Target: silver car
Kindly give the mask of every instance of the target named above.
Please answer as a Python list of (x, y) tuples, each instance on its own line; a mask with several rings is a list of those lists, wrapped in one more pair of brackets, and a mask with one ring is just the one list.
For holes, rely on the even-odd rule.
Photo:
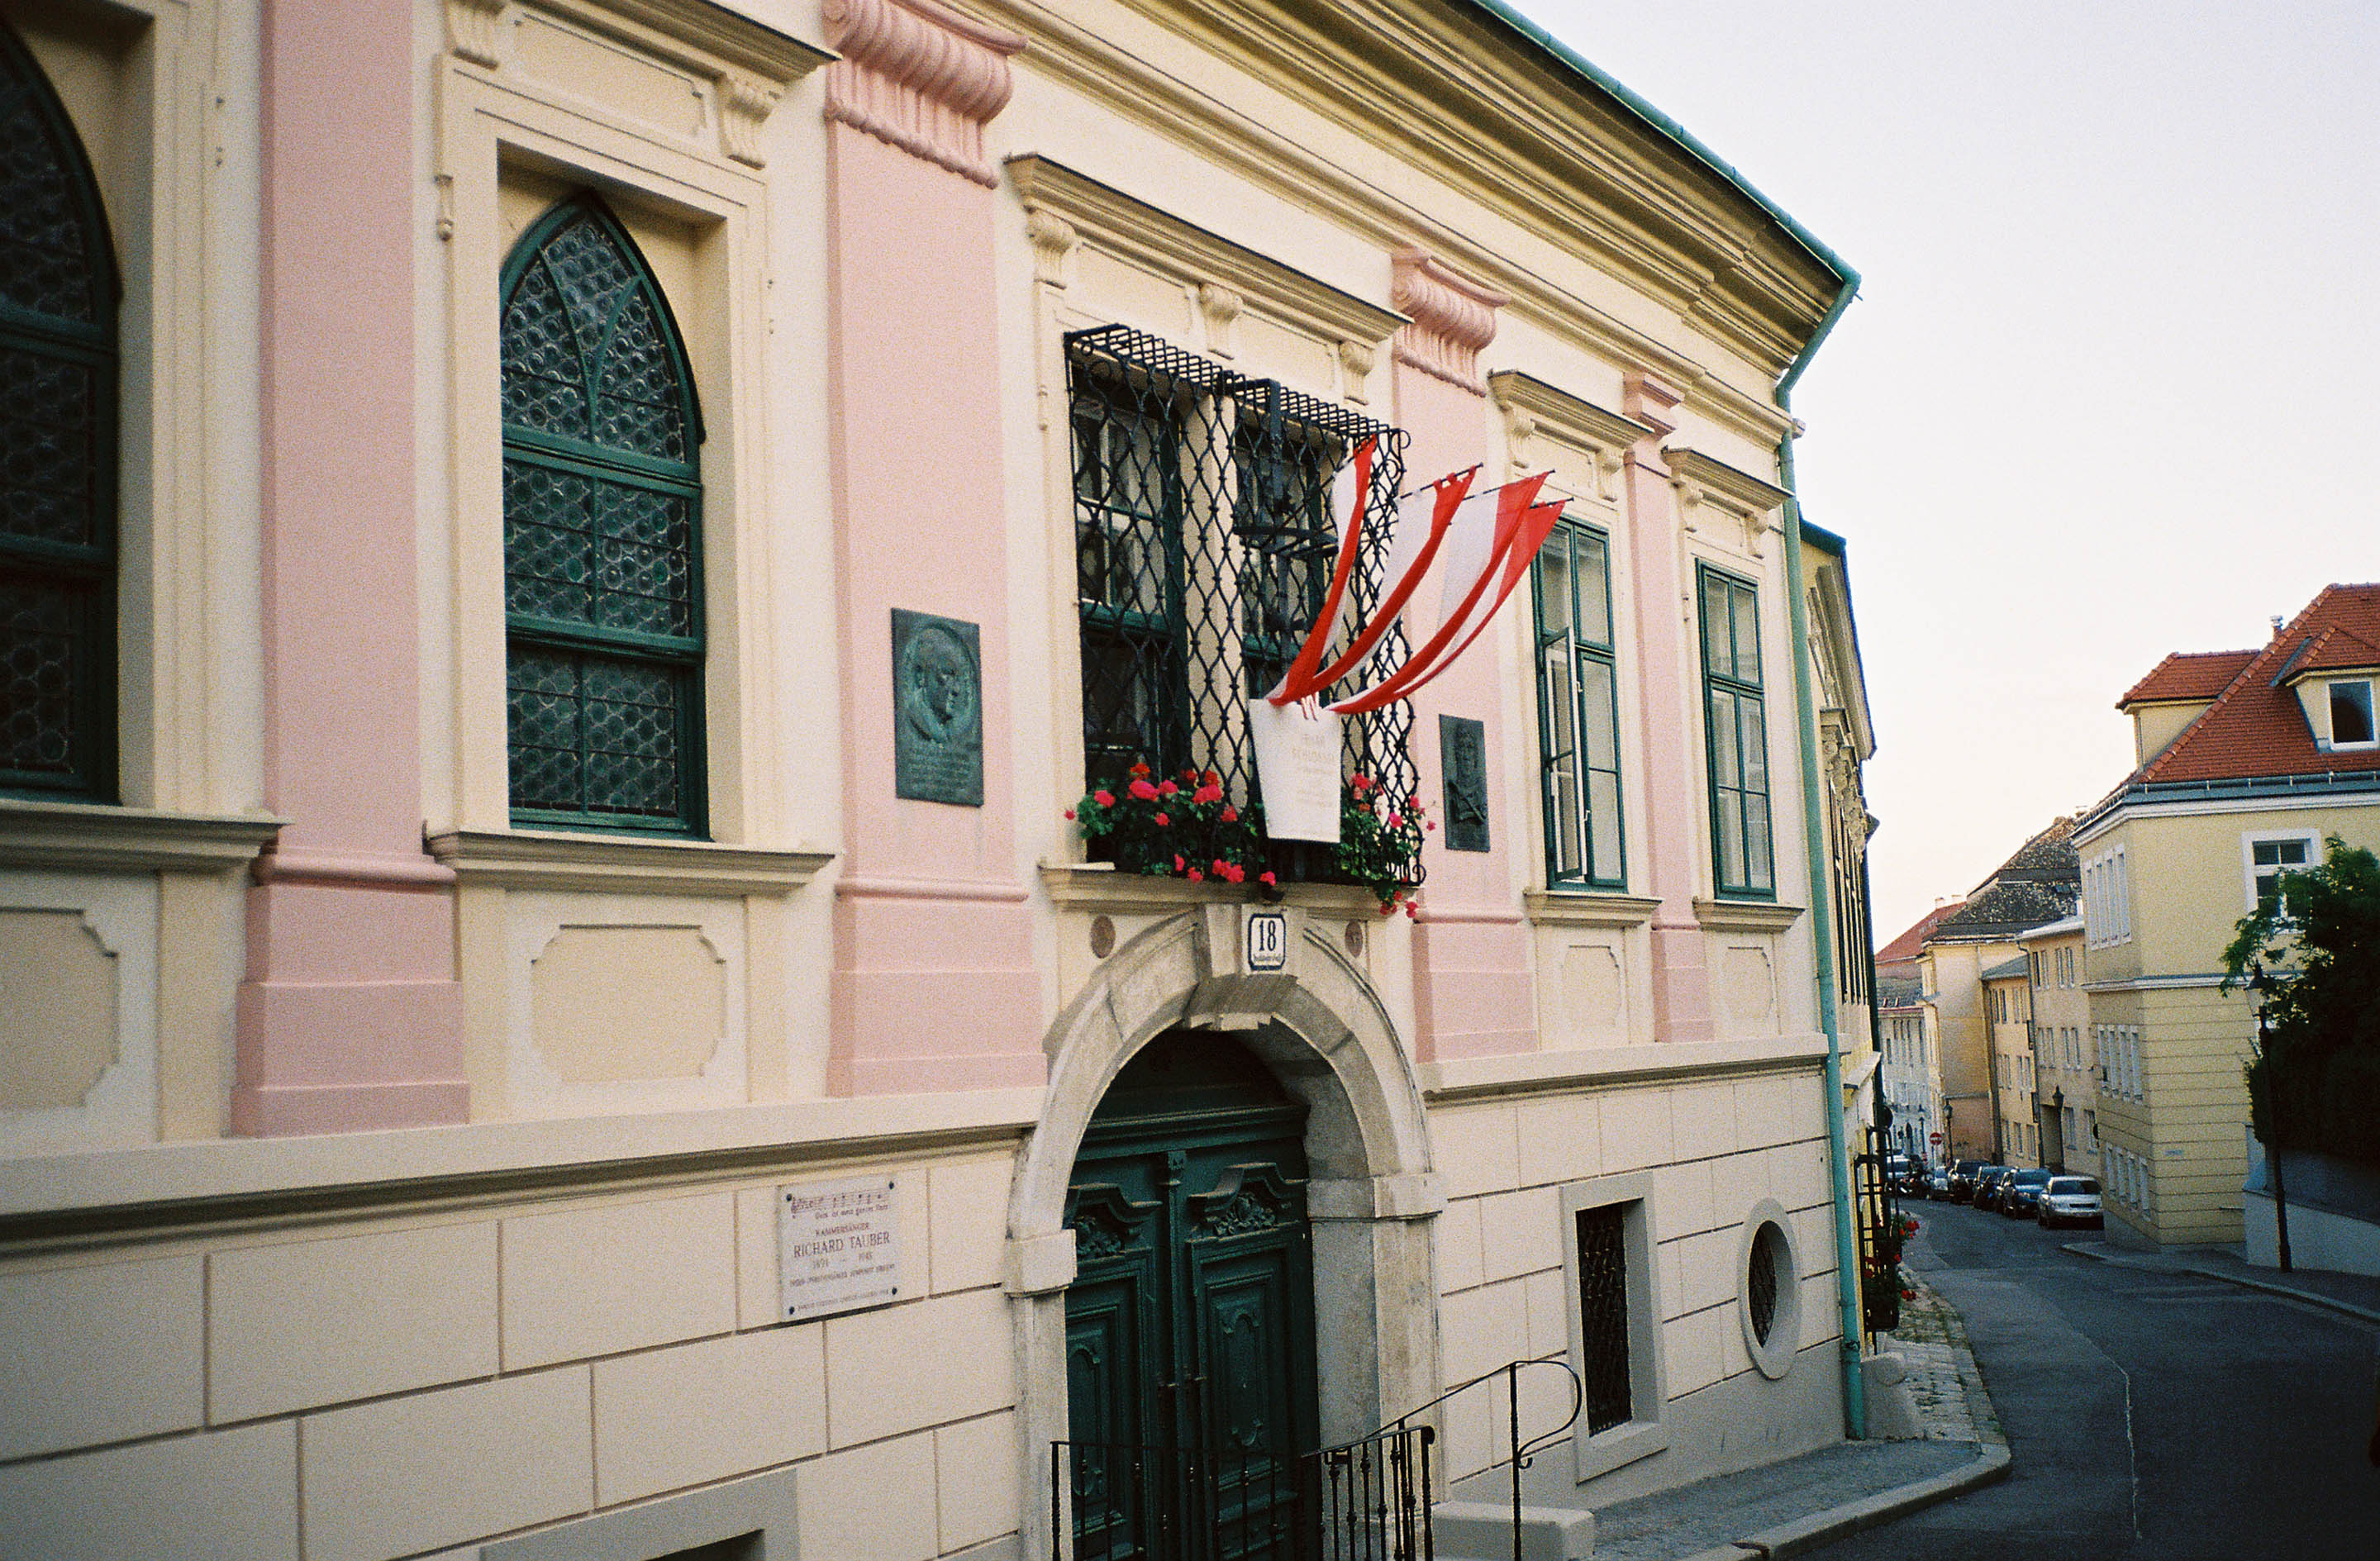
[(2051, 1178), (2039, 1194), (2037, 1218), (2044, 1228), (2070, 1224), (2098, 1228), (2105, 1226), (2099, 1182), (2094, 1178), (2061, 1175)]

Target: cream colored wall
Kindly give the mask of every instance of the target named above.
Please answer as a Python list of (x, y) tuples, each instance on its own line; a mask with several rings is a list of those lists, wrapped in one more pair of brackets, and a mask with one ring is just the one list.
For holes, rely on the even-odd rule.
[[(2063, 1106), (2074, 1111), (2075, 1131), (2064, 1142), (2067, 1168), (2096, 1175), (2096, 1140), (2085, 1122), (2095, 1122), (2098, 1110), (2097, 1058), (2092, 1025), (2090, 996), (2083, 989), (2086, 974), (2082, 935), (2076, 933), (2023, 940), (2022, 948), (2041, 957), (2046, 985), (2033, 987), (2029, 995), (2038, 1033), (2036, 1097), (2045, 1112), (2054, 1109), (2049, 1103), (2062, 1093)], [(2070, 952), (2075, 973), (2070, 986), (2058, 985), (2057, 962), (2059, 950)], [(2063, 1031), (2075, 1031), (2080, 1062), (2070, 1065), (2065, 1059)]]
[[(2031, 1033), (2022, 1016), (2028, 1011), (2026, 984), (2021, 977), (1985, 983), (1987, 997), (1984, 1015), (1990, 1035), (1995, 1064), (1995, 1090), (2000, 1121), (2003, 1162), (2015, 1167), (2038, 1167), (2040, 1160), (2033, 1086)], [(2000, 992), (2012, 1018), (2003, 1021), (1992, 1019), (1988, 993)]]
[[(805, 1542), (853, 1556), (935, 1556), (1015, 1531), (1019, 1521), (1014, 1379), (1002, 1270), (1011, 1154), (990, 1142), (940, 1155), (809, 1164), (594, 1194), (505, 1197), (370, 1216), (275, 1220), (164, 1236), (133, 1250), (22, 1252), (0, 1262), (0, 1348), (14, 1363), (0, 1424), (0, 1553), (58, 1555), (40, 1536), (115, 1532), (129, 1514), (183, 1510), (192, 1522), (176, 1556), (295, 1557), (301, 1510), (308, 1558), (412, 1555), (763, 1469), (795, 1468)], [(864, 1172), (895, 1179), (902, 1301), (811, 1324), (776, 1322), (775, 1189)]]
[[(1560, 1193), (1563, 1184), (1636, 1171), (1650, 1172), (1668, 1404), (1755, 1373), (1740, 1319), (1738, 1261), (1747, 1215), (1768, 1197), (1787, 1209), (1802, 1266), (1802, 1337), (1793, 1373), (1831, 1371), (1826, 1343), (1840, 1337), (1822, 1075), (1803, 1069), (1627, 1088), (1554, 1093), (1494, 1103), (1445, 1105), (1429, 1113), (1448, 1207), (1436, 1222), (1442, 1373), (1449, 1386), (1509, 1362), (1561, 1350), (1569, 1344)], [(1451, 1481), (1479, 1471), (1508, 1450), (1501, 1397), (1475, 1387), (1447, 1404), (1444, 1460)], [(1559, 1372), (1538, 1371), (1523, 1377), (1523, 1438), (1560, 1425), (1570, 1410), (1569, 1388)], [(1726, 1458), (1722, 1448), (1694, 1446), (1674, 1433), (1666, 1457), (1673, 1465)], [(1538, 1455), (1568, 1464), (1566, 1449)]]
[(2143, 705), (2135, 707), (2131, 712), (2135, 733), (2136, 763), (2144, 764), (2167, 748), (2193, 721), (2210, 707), (2207, 701), (2192, 703)]

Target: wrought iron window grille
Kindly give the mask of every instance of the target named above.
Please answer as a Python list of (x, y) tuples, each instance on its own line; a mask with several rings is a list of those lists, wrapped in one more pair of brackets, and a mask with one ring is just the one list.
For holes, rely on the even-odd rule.
[(0, 21), (0, 793), (112, 802), (116, 797), (117, 309), (121, 292), (105, 212), (80, 138), (39, 66), (14, 30)]
[[(1066, 335), (1074, 478), (1086, 785), (1123, 787), (1134, 764), (1147, 762), (1160, 776), (1214, 771), (1228, 801), (1258, 820), (1263, 807), (1248, 724), (1248, 705), (1276, 685), (1323, 604), (1336, 558), (1336, 519), (1327, 512), (1335, 471), (1365, 438), (1377, 441), (1364, 540), (1350, 587), (1358, 627), (1379, 599), (1408, 441), (1404, 431), (1269, 381), (1246, 377), (1131, 327), (1108, 324)], [(1411, 705), (1403, 701), (1343, 723), (1342, 773), (1370, 775), (1395, 798), (1418, 794), (1418, 772), (1410, 757)], [(1267, 863), (1283, 881), (1337, 878), (1330, 845), (1269, 841)], [(1401, 628), (1385, 635), (1344, 686), (1367, 686), (1403, 661), (1407, 647)]]
[(666, 299), (626, 231), (593, 195), (563, 200), (522, 236), (502, 276), (503, 430), (510, 790), (516, 825), (699, 835), (705, 828), (699, 444), (704, 433), (683, 342)]
[(1628, 1294), (1626, 1222), (1628, 1204), (1613, 1204), (1580, 1210), (1575, 1217), (1584, 1372), (1582, 1388), (1589, 1436), (1628, 1422), (1634, 1415)]

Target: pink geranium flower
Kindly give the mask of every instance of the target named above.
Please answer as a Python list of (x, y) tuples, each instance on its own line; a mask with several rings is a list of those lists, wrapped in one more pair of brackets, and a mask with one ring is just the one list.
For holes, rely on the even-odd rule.
[(1201, 787), (1193, 793), (1193, 802), (1196, 804), (1210, 804), (1221, 801), (1222, 793), (1220, 785), (1207, 785)]
[(1146, 801), (1154, 800), (1160, 794), (1159, 789), (1145, 779), (1135, 779), (1131, 783), (1129, 789), (1130, 794), (1137, 799)]
[(1259, 875), (1259, 882), (1269, 888), (1277, 887), (1276, 874), (1269, 870)]
[(1165, 796), (1170, 796), (1177, 793), (1180, 789), (1176, 783), (1169, 780), (1159, 783), (1156, 789), (1159, 795)]
[(1165, 828), (1170, 826), (1170, 816), (1162, 811), (1154, 815), (1153, 822), (1160, 828)]
[(1196, 882), (1203, 881), (1204, 876), (1200, 870), (1196, 868), (1189, 868), (1186, 874), (1188, 881)]
[(1103, 789), (1093, 793), (1093, 801), (1101, 807), (1112, 807), (1115, 804), (1115, 797), (1109, 792)]

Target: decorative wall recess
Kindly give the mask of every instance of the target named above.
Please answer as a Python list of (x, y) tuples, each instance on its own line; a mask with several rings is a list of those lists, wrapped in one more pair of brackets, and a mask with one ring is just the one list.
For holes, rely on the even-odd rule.
[(1111, 917), (1101, 914), (1094, 917), (1089, 929), (1089, 946), (1094, 958), (1104, 959), (1113, 952), (1117, 939), (1116, 926)]
[(985, 157), (982, 129), (1007, 103), (1013, 88), (1009, 59), (1025, 46), (1023, 38), (973, 20), (938, 0), (826, 0), (823, 13), (830, 42), (844, 55), (827, 71), (826, 119), (844, 124), (988, 188), (997, 185), (997, 172)]
[(1395, 337), (1395, 359), (1448, 382), (1484, 395), (1488, 388), (1478, 373), (1477, 356), (1496, 333), (1496, 311), (1510, 301), (1508, 296), (1462, 277), (1429, 254), (1411, 249), (1395, 256), (1391, 296), (1395, 307), (1412, 318)]
[(895, 748), (895, 793), (902, 798), (978, 807), (984, 803), (980, 633), (976, 623), (895, 609), (892, 610)]
[(1444, 794), (1445, 844), (1450, 851), (1485, 853), (1490, 850), (1484, 721), (1443, 714), (1439, 716)]

